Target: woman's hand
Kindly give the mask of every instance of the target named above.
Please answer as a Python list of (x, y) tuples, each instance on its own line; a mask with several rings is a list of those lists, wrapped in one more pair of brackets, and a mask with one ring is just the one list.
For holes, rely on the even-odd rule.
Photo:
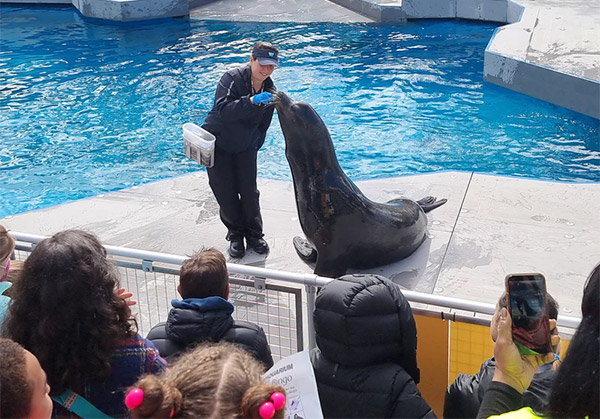
[[(554, 360), (554, 354), (550, 353), (543, 355), (530, 355), (522, 356), (513, 341), (511, 329), (512, 321), (506, 308), (502, 308), (497, 326), (498, 330), (497, 338), (494, 347), (494, 355), (496, 362), (496, 366), (493, 381), (499, 381), (512, 387), (522, 393), (528, 388), (538, 367)], [(558, 344), (560, 337), (554, 334), (551, 339), (553, 345)], [(556, 320), (550, 320), (550, 330), (556, 328)]]

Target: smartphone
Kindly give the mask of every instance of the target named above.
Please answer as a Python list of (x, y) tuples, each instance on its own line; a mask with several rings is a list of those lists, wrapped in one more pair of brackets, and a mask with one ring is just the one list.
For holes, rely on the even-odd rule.
[(546, 286), (545, 277), (539, 273), (528, 273), (526, 274), (509, 274), (506, 278), (506, 289), (508, 296), (508, 308), (512, 321), (512, 332), (513, 340), (522, 355), (532, 355), (545, 354), (553, 351), (551, 343), (548, 312), (546, 306)]

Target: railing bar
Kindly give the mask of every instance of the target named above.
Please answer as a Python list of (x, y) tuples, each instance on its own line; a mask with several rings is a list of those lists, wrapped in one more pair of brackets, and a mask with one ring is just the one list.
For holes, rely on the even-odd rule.
[[(322, 286), (331, 281), (331, 278), (320, 277), (313, 274), (299, 274), (258, 267), (228, 263), (227, 266), (229, 272), (239, 274), (256, 276), (289, 281), (295, 283), (304, 284), (308, 282), (312, 285)], [(107, 252), (112, 255), (138, 259), (143, 259), (158, 262), (180, 265), (188, 257), (184, 256), (162, 253), (105, 245)], [(38, 243), (47, 237), (45, 236), (11, 231), (10, 234), (18, 240), (34, 243)]]
[(302, 301), (302, 293), (300, 289), (295, 295), (296, 321), (296, 346), (298, 351), (304, 350), (303, 329)]
[[(230, 273), (262, 277), (315, 287), (323, 286), (333, 279), (318, 276), (313, 274), (299, 274), (258, 267), (228, 263), (227, 266)], [(408, 300), (414, 303), (420, 303), (486, 314), (493, 314), (495, 308), (493, 304), (477, 302), (449, 297), (404, 290), (404, 294)], [(187, 257), (177, 255), (131, 249), (108, 245), (104, 246), (109, 254), (117, 256), (149, 260), (164, 263), (181, 264)], [(10, 234), (18, 241), (37, 243), (47, 237), (43, 236), (10, 231)], [(557, 322), (559, 326), (575, 328), (579, 325), (580, 319), (559, 315)], [(308, 299), (307, 303), (310, 309), (314, 303)], [(311, 325), (309, 320), (309, 329)]]

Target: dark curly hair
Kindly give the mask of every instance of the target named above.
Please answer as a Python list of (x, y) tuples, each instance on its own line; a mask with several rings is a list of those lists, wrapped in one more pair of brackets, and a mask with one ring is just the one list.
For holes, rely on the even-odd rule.
[(68, 388), (80, 392), (87, 379), (105, 380), (111, 373), (111, 350), (119, 340), (136, 335), (137, 326), (125, 301), (114, 293), (119, 281), (117, 268), (107, 259), (105, 249), (93, 234), (78, 230), (66, 230), (42, 241), (35, 247), (26, 261), (19, 281), (15, 283), (14, 298), (4, 324), (4, 335), (21, 344), (36, 356), (47, 375), (53, 394), (60, 394)]
[(600, 273), (600, 263), (592, 271), (585, 286), (582, 302), (582, 320), (568, 348), (566, 357), (558, 370), (549, 399), (548, 416), (554, 418), (580, 418), (584, 417), (595, 418), (600, 418)]

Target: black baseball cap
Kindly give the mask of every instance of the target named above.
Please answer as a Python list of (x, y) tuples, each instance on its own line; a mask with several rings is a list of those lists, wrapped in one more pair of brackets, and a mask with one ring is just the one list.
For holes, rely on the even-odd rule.
[(278, 52), (275, 50), (263, 49), (259, 49), (252, 52), (252, 57), (258, 60), (261, 65), (270, 65), (279, 66), (278, 56)]

